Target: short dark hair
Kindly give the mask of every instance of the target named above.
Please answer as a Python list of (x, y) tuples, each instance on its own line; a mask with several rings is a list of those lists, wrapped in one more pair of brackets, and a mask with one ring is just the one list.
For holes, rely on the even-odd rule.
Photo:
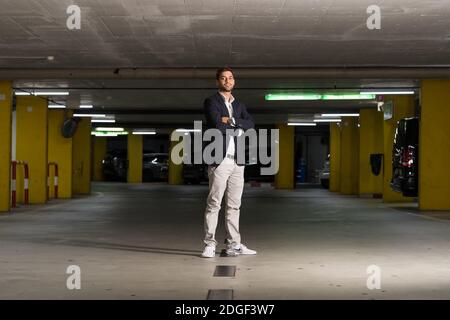
[(217, 69), (216, 74), (216, 80), (220, 80), (219, 79), (222, 73), (228, 71), (232, 73), (233, 75), (234, 77), (234, 75), (233, 71), (231, 67), (224, 67)]

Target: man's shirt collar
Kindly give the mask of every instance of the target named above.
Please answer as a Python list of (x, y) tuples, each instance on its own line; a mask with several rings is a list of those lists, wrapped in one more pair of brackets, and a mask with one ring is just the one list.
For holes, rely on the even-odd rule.
[[(224, 101), (225, 102), (227, 102), (226, 98), (219, 90), (218, 92)], [(234, 101), (235, 100), (233, 95), (231, 95), (229, 102), (229, 103), (233, 103)]]

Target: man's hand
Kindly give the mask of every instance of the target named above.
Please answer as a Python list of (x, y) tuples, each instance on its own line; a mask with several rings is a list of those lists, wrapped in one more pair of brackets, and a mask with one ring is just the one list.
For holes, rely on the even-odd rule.
[(229, 117), (222, 117), (221, 119), (224, 124), (228, 124), (229, 122)]

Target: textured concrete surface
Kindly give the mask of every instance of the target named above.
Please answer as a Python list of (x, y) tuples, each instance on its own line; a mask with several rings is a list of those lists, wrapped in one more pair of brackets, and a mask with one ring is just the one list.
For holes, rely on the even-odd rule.
[[(234, 299), (450, 299), (450, 234), (449, 213), (422, 214), (417, 211), (416, 204), (388, 206), (375, 199), (362, 199), (334, 194), (322, 189), (302, 188), (292, 191), (280, 191), (266, 187), (245, 189), (241, 217), (241, 231), (244, 243), (259, 251), (258, 255), (233, 258), (218, 257), (211, 259), (199, 258), (202, 247), (203, 211), (208, 186), (170, 186), (162, 184), (129, 185), (118, 183), (95, 183), (91, 197), (53, 201), (47, 205), (17, 208), (11, 215), (0, 215), (0, 299), (205, 299), (209, 289), (233, 289)], [(81, 269), (81, 290), (67, 290), (66, 285), (68, 265), (78, 265)], [(381, 290), (369, 290), (366, 286), (368, 266), (373, 264), (381, 267)], [(235, 278), (212, 277), (217, 265), (233, 265), (237, 267)], [(217, 234), (219, 242), (223, 240), (224, 229), (222, 217)]]

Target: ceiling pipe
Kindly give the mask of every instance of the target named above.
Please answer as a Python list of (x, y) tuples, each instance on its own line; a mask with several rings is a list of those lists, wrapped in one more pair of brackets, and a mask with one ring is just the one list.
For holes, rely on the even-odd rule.
[[(303, 68), (299, 67), (293, 67), (291, 68), (234, 68), (236, 76), (242, 79), (354, 79), (435, 79), (450, 78), (450, 67), (307, 67)], [(31, 79), (210, 79), (215, 77), (215, 68), (132, 68), (98, 69), (90, 68), (92, 69), (0, 69), (0, 79), (16, 80)]]
[[(334, 104), (331, 103), (314, 106), (311, 105), (276, 108), (270, 107), (246, 107), (253, 114), (265, 114), (308, 113), (325, 113), (337, 108), (343, 112), (350, 112), (364, 108), (373, 108), (377, 107), (377, 101), (369, 101), (362, 103), (348, 105), (348, 101), (341, 101), (344, 103)], [(87, 110), (84, 110), (83, 113), (90, 114), (102, 113), (103, 114), (128, 115), (203, 115), (204, 113), (203, 109), (200, 105), (198, 108), (187, 109), (175, 108), (144, 108), (138, 109), (126, 107), (119, 107), (113, 108), (99, 108)]]

